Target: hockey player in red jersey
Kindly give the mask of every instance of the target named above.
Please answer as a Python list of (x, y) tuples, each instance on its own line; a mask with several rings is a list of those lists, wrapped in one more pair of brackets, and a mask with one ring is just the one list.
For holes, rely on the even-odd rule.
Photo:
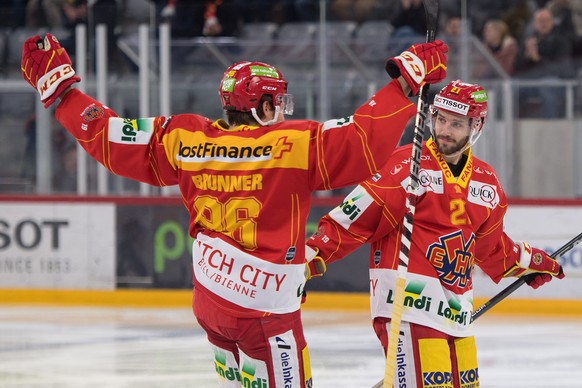
[(398, 69), (394, 78), (351, 115), (321, 123), (305, 120), (285, 121), (284, 116), (293, 112), (292, 96), (287, 93), (287, 82), (275, 67), (259, 62), (239, 62), (226, 69), (218, 91), (228, 120), (213, 121), (195, 114), (136, 119), (121, 119), (109, 108), (70, 86), (79, 81), (68, 56), (53, 35), (30, 37), (24, 44), (21, 68), (24, 78), (38, 91), (46, 108), (60, 99), (55, 116), (89, 154), (113, 173), (157, 186), (178, 185), (190, 218), (189, 233), (195, 240), (193, 247), (194, 314), (207, 335), (213, 349), (214, 363), (221, 387), (307, 387), (312, 385), (309, 357), (300, 317), (300, 303), (306, 275), (304, 237), (312, 192), (354, 185), (376, 172), (386, 161), (398, 142), (406, 124), (415, 113), (415, 107), (408, 98), (417, 94), (422, 83), (440, 83), (446, 76), (447, 46), (441, 41), (413, 45), (401, 55), (389, 60), (390, 67)]
[[(564, 274), (560, 265), (544, 252), (523, 242), (514, 242), (503, 232), (503, 221), (507, 207), (507, 200), (493, 167), (472, 155), (471, 149), (481, 134), (487, 114), (487, 94), (480, 85), (452, 81), (437, 94), (430, 108), (431, 138), (423, 144), (413, 228), (406, 281), (406, 293), (398, 346), (394, 386), (463, 388), (479, 386), (476, 349), (472, 331), (473, 291), (472, 276), (475, 264), (497, 283), (504, 277), (537, 273), (530, 285), (535, 288), (555, 277), (562, 278)], [(307, 255), (310, 259), (311, 276), (322, 275), (326, 265), (340, 259), (366, 242), (370, 244), (370, 287), (373, 327), (386, 352), (396, 283), (398, 263), (410, 169), (412, 144), (397, 149), (380, 172), (362, 182), (343, 202), (320, 220), (318, 230), (307, 242)]]

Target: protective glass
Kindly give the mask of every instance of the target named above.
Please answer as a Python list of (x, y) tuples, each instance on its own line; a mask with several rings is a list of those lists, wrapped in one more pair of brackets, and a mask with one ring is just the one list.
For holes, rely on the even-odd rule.
[(275, 105), (280, 107), (280, 111), (285, 115), (292, 115), (294, 110), (294, 105), (293, 98), (292, 94), (277, 94), (275, 98), (276, 98), (276, 102)]

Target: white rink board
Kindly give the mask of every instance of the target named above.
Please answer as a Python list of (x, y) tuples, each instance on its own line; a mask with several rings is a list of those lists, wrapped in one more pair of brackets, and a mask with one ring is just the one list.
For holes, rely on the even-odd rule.
[(103, 289), (107, 290), (115, 288), (115, 256), (116, 252), (115, 223), (115, 204), (43, 203), (2, 202), (0, 206), (0, 288), (29, 289)]
[[(515, 205), (509, 205), (505, 220), (505, 232), (515, 241), (526, 241), (535, 247), (543, 249), (551, 254), (567, 242), (582, 232), (582, 206), (549, 206)], [(582, 299), (582, 288), (579, 284), (582, 280), (582, 243), (557, 260), (563, 265), (566, 276), (563, 280), (555, 280), (536, 291), (524, 285), (510, 296), (517, 298), (548, 299)], [(479, 271), (477, 271), (474, 278), (475, 297), (491, 297), (513, 282), (516, 278), (504, 279), (497, 285)]]

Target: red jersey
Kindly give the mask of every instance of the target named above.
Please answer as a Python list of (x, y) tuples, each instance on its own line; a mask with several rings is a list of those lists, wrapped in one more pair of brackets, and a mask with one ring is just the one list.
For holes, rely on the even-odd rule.
[(56, 112), (56, 117), (89, 154), (113, 173), (157, 186), (178, 185), (190, 219), (189, 234), (196, 239), (193, 248), (194, 279), (196, 291), (205, 293), (223, 308), (238, 316), (257, 316), (265, 313), (286, 313), (298, 310), (305, 281), (305, 227), (313, 191), (339, 188), (355, 184), (374, 173), (384, 164), (399, 141), (404, 127), (415, 112), (415, 107), (403, 93), (398, 81), (392, 81), (358, 109), (354, 115), (321, 123), (305, 120), (287, 121), (264, 127), (242, 126), (232, 129), (222, 120), (212, 121), (199, 115), (189, 114), (132, 120), (119, 118), (112, 110), (75, 89), (65, 95)]
[[(507, 206), (506, 196), (492, 167), (472, 155), (470, 149), (466, 151), (467, 161), (460, 175), (456, 179), (431, 138), (423, 146), (419, 175), (420, 182), (413, 223), (403, 320), (427, 326), (455, 336), (470, 336), (473, 305), (472, 274), (476, 264), (497, 283), (511, 267), (519, 263), (519, 253), (514, 243), (503, 231), (503, 221)], [(391, 317), (394, 290), (396, 282), (406, 195), (409, 180), (412, 144), (397, 149), (384, 168), (355, 188), (342, 204), (323, 217), (317, 233), (308, 240), (307, 245), (320, 250), (318, 254), (328, 263), (340, 259), (364, 243), (371, 243), (370, 262), (370, 280), (371, 308), (373, 317)]]

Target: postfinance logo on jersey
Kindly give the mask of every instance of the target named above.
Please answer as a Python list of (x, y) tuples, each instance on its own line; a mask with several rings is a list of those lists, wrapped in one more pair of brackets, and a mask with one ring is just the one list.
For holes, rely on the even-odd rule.
[(170, 136), (174, 137), (175, 161), (178, 168), (190, 171), (198, 171), (204, 169), (229, 170), (242, 170), (270, 168), (297, 168), (306, 170), (308, 166), (309, 131), (285, 130), (268, 132), (257, 138), (232, 135), (225, 135), (217, 137), (207, 137), (203, 132), (190, 132), (182, 130), (171, 132)]

